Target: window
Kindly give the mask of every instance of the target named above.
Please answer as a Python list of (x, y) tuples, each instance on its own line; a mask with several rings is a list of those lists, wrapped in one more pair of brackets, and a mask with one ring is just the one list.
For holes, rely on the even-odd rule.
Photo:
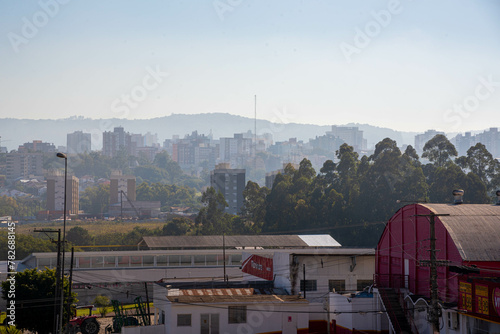
[(301, 280), (300, 283), (300, 291), (317, 291), (317, 281), (315, 280)]
[(453, 329), (459, 329), (459, 318), (458, 313), (449, 311), (451, 312), (447, 312), (448, 324), (448, 328)]
[(178, 327), (187, 326), (191, 326), (191, 314), (178, 314), (177, 317), (177, 325)]
[(104, 266), (107, 267), (115, 267), (115, 256), (108, 256), (104, 257)]
[(245, 306), (229, 306), (228, 309), (228, 323), (231, 324), (242, 323), (246, 323), (247, 313), (247, 307)]
[(367, 287), (373, 285), (373, 280), (357, 280), (357, 291), (362, 291)]
[(335, 289), (336, 292), (345, 291), (345, 280), (329, 280), (329, 292), (331, 292)]
[[(52, 268), (51, 263), (51, 259), (49, 258), (39, 258), (38, 261), (38, 268), (41, 269), (45, 267)], [(58, 261), (54, 261), (54, 263), (56, 262)]]

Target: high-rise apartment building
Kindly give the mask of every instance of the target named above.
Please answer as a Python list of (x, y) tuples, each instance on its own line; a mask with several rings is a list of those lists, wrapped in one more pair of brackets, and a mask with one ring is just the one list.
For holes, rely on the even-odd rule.
[(253, 150), (252, 145), (252, 138), (245, 138), (244, 134), (240, 134), (234, 134), (233, 138), (220, 138), (219, 155), (220, 161), (233, 161), (240, 156), (250, 156)]
[(415, 136), (415, 149), (419, 155), (422, 154), (425, 144), (434, 137), (439, 134), (444, 135), (444, 134), (445, 133), (434, 130), (429, 130), (422, 134), (420, 134)]
[(363, 136), (363, 132), (357, 127), (347, 127), (337, 126), (333, 125), (331, 131), (326, 133), (339, 138), (349, 145), (353, 147), (356, 152), (359, 152), (367, 149), (367, 140)]
[(126, 153), (130, 154), (132, 146), (131, 143), (131, 135), (127, 132), (125, 132), (123, 127), (115, 127), (113, 132), (107, 131), (103, 132), (103, 155), (110, 157), (115, 157), (120, 150), (125, 150)]
[(485, 145), (486, 149), (492, 154), (494, 158), (500, 158), (500, 133), (497, 128), (490, 128), (489, 130), (485, 131), (482, 133), (476, 135), (476, 142), (479, 142)]
[(6, 156), (6, 177), (7, 181), (12, 181), (19, 178), (27, 178), (31, 175), (37, 176), (41, 176), (43, 173), (43, 153), (7, 153)]
[(243, 191), (245, 188), (245, 169), (231, 169), (229, 163), (221, 163), (216, 166), (216, 168), (211, 172), (210, 181), (211, 186), (215, 188), (216, 191), (219, 191), (223, 194), (228, 205), (225, 209), (225, 212), (235, 215), (239, 213), (243, 205)]
[(81, 131), (75, 131), (75, 132), (67, 134), (67, 154), (74, 154), (89, 153), (91, 150), (91, 133), (84, 133)]
[[(47, 182), (47, 211), (59, 211), (64, 212), (64, 171), (51, 171), (46, 178)], [(78, 214), (79, 210), (79, 180), (77, 177), (68, 175), (67, 179), (66, 204), (66, 210), (68, 214)]]
[(463, 135), (459, 134), (454, 138), (455, 146), (457, 150), (459, 156), (463, 156), (466, 155), (467, 151), (470, 147), (475, 145), (475, 136), (471, 136), (471, 132), (467, 132)]
[[(131, 201), (136, 201), (136, 180), (135, 176), (131, 175), (124, 175), (119, 171), (113, 171), (110, 177), (110, 204), (114, 204), (122, 202), (127, 202), (127, 198)], [(126, 198), (122, 198), (122, 191), (126, 196)]]
[(33, 140), (32, 142), (24, 143), (23, 145), (19, 146), (18, 151), (20, 153), (28, 153), (37, 152), (48, 153), (52, 153), (56, 152), (56, 148), (54, 144), (45, 142), (43, 142), (40, 140)]
[(200, 135), (196, 130), (190, 135), (186, 135), (183, 139), (175, 138), (165, 141), (164, 146), (167, 150), (171, 147), (171, 151), (172, 159), (179, 164), (182, 169), (190, 169), (205, 161), (213, 168), (218, 155), (218, 146), (212, 144), (211, 136)]

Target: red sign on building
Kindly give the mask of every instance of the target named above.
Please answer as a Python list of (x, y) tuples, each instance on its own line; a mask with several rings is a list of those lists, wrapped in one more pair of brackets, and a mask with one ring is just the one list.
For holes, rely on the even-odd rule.
[(266, 280), (273, 280), (273, 258), (267, 258), (256, 255), (252, 255), (243, 262), (242, 267), (242, 271), (249, 274), (262, 278)]

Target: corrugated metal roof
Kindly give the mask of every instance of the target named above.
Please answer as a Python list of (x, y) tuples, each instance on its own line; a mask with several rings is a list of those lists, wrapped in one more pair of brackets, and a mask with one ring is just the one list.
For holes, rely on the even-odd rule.
[(458, 205), (448, 204), (420, 204), (437, 214), (450, 214), (450, 216), (443, 216), (437, 217), (444, 225), (453, 240), (461, 255), (463, 260), (470, 261), (500, 261), (500, 205), (478, 204), (462, 204)]
[(340, 247), (341, 245), (334, 239), (329, 235), (298, 235), (298, 237), (311, 247)]
[[(339, 243), (329, 235), (309, 235), (305, 236), (293, 235), (240, 235), (238, 236), (225, 236), (225, 243), (226, 247), (261, 247), (265, 248), (282, 247), (340, 247)], [(213, 236), (165, 236), (157, 237), (145, 236), (140, 243), (145, 245), (150, 248), (221, 248), (223, 243), (223, 238), (220, 234)]]
[(179, 289), (179, 295), (184, 296), (195, 296), (214, 295), (218, 295), (220, 296), (225, 295), (232, 296), (255, 295), (274, 295), (272, 294), (286, 295), (286, 292), (283, 291), (283, 289), (267, 288), (262, 288), (258, 289), (252, 288), (223, 288), (215, 289)]
[(296, 295), (245, 295), (241, 296), (229, 295), (204, 295), (202, 296), (167, 296), (167, 299), (171, 302), (175, 303), (188, 304), (222, 303), (277, 303), (281, 304), (286, 303), (295, 303), (308, 304), (308, 301)]
[(233, 296), (254, 295), (254, 288), (226, 288), (224, 289), (185, 289), (179, 290), (179, 295), (184, 296), (221, 296), (225, 295), (229, 296)]

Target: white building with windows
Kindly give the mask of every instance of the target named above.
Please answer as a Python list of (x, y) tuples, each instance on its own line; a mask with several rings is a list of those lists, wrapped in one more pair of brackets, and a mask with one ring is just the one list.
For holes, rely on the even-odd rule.
[(154, 290), (154, 305), (158, 311), (157, 318), (165, 324), (165, 333), (177, 334), (201, 333), (205, 334), (220, 333), (269, 333), (273, 332), (292, 333), (308, 333), (309, 325), (309, 314), (303, 310), (307, 310), (308, 301), (298, 296), (282, 295), (257, 295), (252, 288), (241, 289), (241, 288), (183, 290), (172, 289), (164, 285), (156, 284)]

